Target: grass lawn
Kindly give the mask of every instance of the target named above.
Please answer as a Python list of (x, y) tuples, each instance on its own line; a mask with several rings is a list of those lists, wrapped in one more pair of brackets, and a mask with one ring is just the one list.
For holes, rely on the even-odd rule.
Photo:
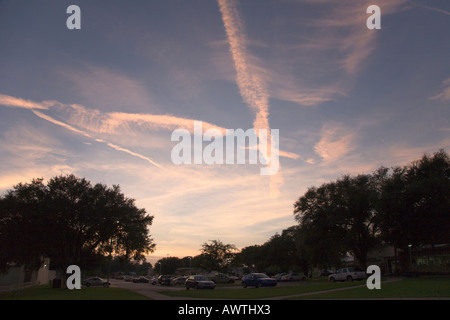
[(386, 283), (381, 282), (381, 290), (370, 290), (365, 287), (361, 288), (356, 288), (340, 291), (336, 291), (317, 294), (313, 294), (294, 298), (295, 299), (391, 299), (414, 298), (420, 299), (429, 298), (450, 298), (450, 277), (424, 277), (420, 278), (406, 278), (401, 281)]
[[(381, 290), (368, 290), (364, 281), (333, 283), (326, 281), (309, 280), (294, 286), (262, 288), (245, 288), (217, 287), (213, 290), (206, 289), (202, 290), (161, 290), (160, 292), (165, 295), (179, 298), (220, 299), (262, 299), (266, 298), (315, 299), (388, 299), (416, 298), (420, 299), (427, 298), (450, 298), (450, 277), (423, 277), (419, 278), (406, 278), (399, 281), (389, 282), (381, 281)], [(82, 288), (81, 290), (53, 289), (48, 285), (43, 285), (9, 293), (0, 293), (0, 300), (148, 300), (149, 298), (129, 290), (113, 287), (108, 288), (98, 287)], [(346, 289), (339, 291), (333, 291), (333, 289)], [(320, 291), (328, 291), (323, 293), (316, 293)]]
[(302, 283), (296, 286), (276, 287), (266, 287), (258, 288), (250, 287), (243, 289), (242, 287), (235, 289), (230, 288), (226, 289), (222, 289), (218, 286), (213, 290), (208, 289), (194, 290), (176, 290), (158, 291), (162, 294), (173, 297), (181, 297), (207, 299), (261, 299), (266, 298), (286, 296), (305, 293), (313, 291), (328, 290), (328, 289), (362, 285), (364, 282), (355, 282), (331, 283), (328, 281), (309, 281), (306, 283)]
[[(450, 277), (424, 277), (422, 278), (407, 278), (399, 281), (383, 283), (382, 279), (380, 290), (369, 290), (365, 285), (364, 281), (333, 283), (326, 281), (310, 281), (294, 286), (263, 288), (257, 288), (250, 287), (246, 289), (223, 289), (217, 288), (214, 290), (205, 289), (201, 290), (160, 291), (160, 293), (170, 296), (184, 298), (182, 297), (206, 299), (259, 299), (276, 297), (295, 296), (289, 299), (376, 299), (391, 298), (395, 299), (408, 298), (450, 298)], [(332, 289), (348, 288), (340, 291), (332, 291)], [(320, 291), (329, 291), (325, 293), (313, 294)]]
[(107, 288), (99, 287), (91, 287), (87, 288), (83, 286), (81, 290), (57, 289), (52, 289), (48, 284), (34, 287), (8, 293), (0, 293), (0, 300), (148, 300), (149, 298), (134, 292), (124, 289), (112, 287)]

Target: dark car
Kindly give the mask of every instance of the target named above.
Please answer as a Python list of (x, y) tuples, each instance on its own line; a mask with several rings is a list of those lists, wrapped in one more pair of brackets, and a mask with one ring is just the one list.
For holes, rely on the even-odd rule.
[(98, 277), (92, 277), (82, 281), (82, 285), (86, 287), (95, 286), (100, 286), (107, 287), (111, 284), (110, 283), (103, 279)]
[(158, 283), (161, 285), (165, 285), (170, 286), (171, 284), (171, 282), (172, 276), (168, 275), (160, 275), (158, 278)]
[(136, 278), (135, 277), (132, 281), (132, 282), (137, 283), (149, 283), (150, 280), (147, 278), (143, 276), (140, 277)]
[(245, 289), (248, 286), (253, 286), (257, 288), (260, 287), (272, 286), (276, 286), (278, 281), (272, 278), (263, 273), (252, 273), (247, 275), (242, 278), (242, 285)]
[(214, 282), (210, 280), (207, 276), (201, 275), (192, 275), (187, 278), (185, 284), (186, 290), (189, 290), (190, 288), (201, 289), (207, 288), (212, 289), (214, 289), (216, 285), (215, 284)]

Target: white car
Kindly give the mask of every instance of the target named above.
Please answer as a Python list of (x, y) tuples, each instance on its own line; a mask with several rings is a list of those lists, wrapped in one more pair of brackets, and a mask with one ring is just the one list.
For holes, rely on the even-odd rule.
[(283, 275), (280, 280), (281, 281), (302, 281), (306, 280), (306, 276), (302, 274), (298, 273), (289, 273), (284, 275)]
[(341, 281), (345, 281), (362, 280), (366, 278), (367, 277), (366, 272), (361, 269), (357, 267), (349, 267), (347, 268), (343, 268), (336, 270), (336, 272), (329, 275), (328, 277), (331, 282)]
[(278, 281), (281, 281), (281, 278), (286, 275), (288, 274), (286, 273), (279, 273), (275, 275), (272, 277), (272, 278)]
[(110, 285), (111, 284), (107, 281), (101, 278), (97, 277), (92, 277), (82, 281), (82, 285), (86, 287), (94, 286), (98, 286), (109, 287)]

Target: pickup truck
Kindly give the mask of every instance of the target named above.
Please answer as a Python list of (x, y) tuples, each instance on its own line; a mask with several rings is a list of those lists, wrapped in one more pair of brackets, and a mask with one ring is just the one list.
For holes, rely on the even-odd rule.
[(357, 267), (349, 267), (347, 268), (342, 268), (337, 270), (333, 273), (328, 276), (328, 277), (331, 282), (340, 281), (345, 281), (362, 280), (366, 278), (367, 277), (366, 272), (361, 269)]

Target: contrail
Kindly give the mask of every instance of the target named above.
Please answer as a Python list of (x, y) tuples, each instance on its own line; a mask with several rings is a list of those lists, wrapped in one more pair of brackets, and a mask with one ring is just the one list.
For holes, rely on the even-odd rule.
[(420, 4), (414, 4), (419, 7), (420, 7), (434, 11), (442, 13), (448, 15), (450, 15), (450, 12), (449, 12), (445, 10), (433, 7)]
[(32, 109), (32, 112), (37, 116), (54, 124), (58, 125), (76, 133), (80, 134), (84, 136), (95, 140), (98, 142), (104, 143), (110, 147), (116, 150), (121, 151), (140, 158), (145, 160), (159, 168), (162, 168), (162, 166), (155, 162), (150, 158), (134, 152), (125, 148), (119, 146), (108, 142), (101, 139), (97, 139), (85, 132), (67, 124), (42, 113), (42, 112)]
[(227, 0), (218, 0), (218, 2), (229, 44), (236, 72), (236, 79), (241, 95), (250, 108), (256, 112), (256, 117), (254, 123), (254, 129), (269, 129), (268, 113), (269, 105), (269, 95), (267, 91), (265, 82), (258, 73), (255, 67), (251, 62), (252, 57), (248, 54), (246, 46), (247, 40), (244, 25), (234, 2)]
[[(273, 146), (271, 142), (271, 138), (269, 120), (269, 96), (265, 81), (262, 78), (260, 72), (252, 62), (252, 56), (248, 53), (246, 45), (247, 39), (244, 24), (237, 9), (234, 1), (228, 0), (218, 0), (218, 3), (225, 29), (236, 73), (236, 80), (241, 95), (248, 106), (256, 113), (253, 125), (256, 132), (260, 132), (260, 128), (267, 130), (267, 147), (271, 152), (276, 152), (276, 156), (279, 156), (278, 146)], [(277, 197), (279, 194), (279, 187), (283, 182), (281, 174), (273, 174), (270, 179), (270, 193), (271, 197)], [(270, 161), (270, 159), (265, 160)]]
[[(118, 151), (124, 152), (144, 160), (159, 168), (164, 167), (148, 157), (112, 143), (95, 137), (93, 133), (111, 133), (118, 134), (118, 129), (128, 129), (130, 124), (135, 124), (139, 127), (154, 130), (162, 129), (171, 130), (179, 128), (186, 128), (192, 133), (195, 121), (200, 121), (196, 120), (169, 115), (142, 114), (117, 112), (103, 113), (98, 110), (87, 108), (81, 105), (73, 104), (68, 105), (55, 100), (47, 100), (40, 103), (16, 97), (0, 94), (0, 105), (31, 110), (38, 117), (75, 133), (104, 144)], [(298, 155), (291, 152), (281, 151), (277, 148), (271, 148), (270, 129), (268, 126), (267, 116), (262, 111), (255, 121), (257, 123), (259, 119), (263, 119), (263, 123), (255, 124), (255, 128), (268, 129), (268, 150), (275, 152), (280, 156), (295, 159), (302, 158)], [(62, 117), (67, 118), (65, 122), (56, 119), (40, 111), (56, 109), (64, 113)], [(228, 129), (207, 122), (202, 122), (205, 130), (212, 129), (217, 129), (225, 136)], [(277, 194), (277, 187), (282, 181), (280, 175), (276, 174), (271, 176), (271, 188), (276, 191), (271, 194)], [(255, 104), (255, 109), (260, 110), (257, 104)], [(253, 94), (249, 92), (249, 100)]]
[(29, 109), (40, 109), (44, 110), (49, 108), (43, 104), (38, 103), (31, 101), (2, 94), (0, 94), (0, 104), (3, 105), (11, 107), (17, 107)]

